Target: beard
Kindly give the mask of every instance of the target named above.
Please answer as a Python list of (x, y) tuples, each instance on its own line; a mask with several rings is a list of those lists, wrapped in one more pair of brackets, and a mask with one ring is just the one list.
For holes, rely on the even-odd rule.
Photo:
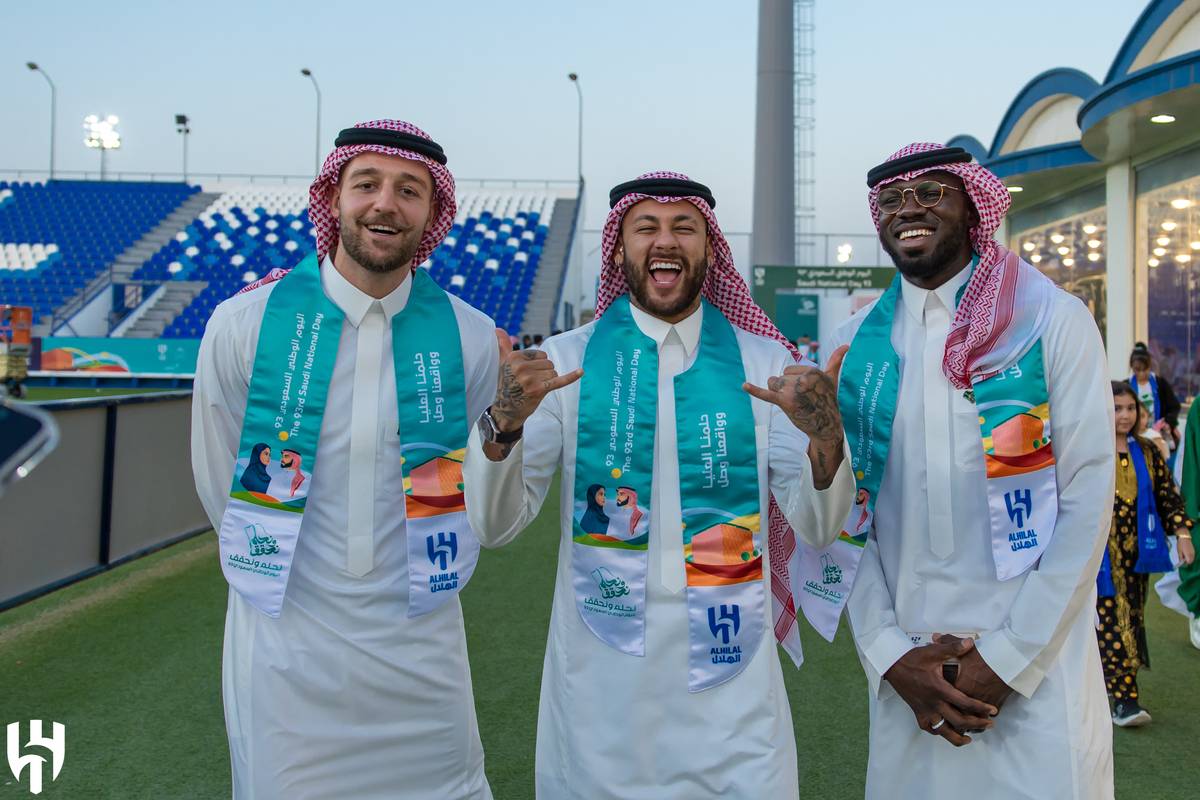
[(933, 277), (943, 271), (950, 263), (969, 243), (969, 230), (965, 225), (949, 232), (935, 247), (929, 254), (922, 256), (907, 256), (893, 248), (890, 240), (880, 237), (880, 244), (887, 253), (900, 273), (909, 279), (925, 279)]
[(395, 249), (388, 253), (380, 255), (373, 254), (359, 234), (355, 222), (339, 216), (339, 243), (353, 260), (368, 271), (378, 273), (388, 273), (407, 266), (412, 262), (424, 231), (418, 228), (408, 229), (397, 229)]
[(639, 307), (648, 312), (660, 317), (670, 317), (678, 315), (687, 310), (699, 295), (709, 266), (706, 255), (696, 265), (683, 255), (677, 257), (682, 267), (680, 281), (682, 292), (676, 300), (660, 300), (652, 296), (649, 290), (649, 285), (652, 280), (649, 268), (651, 260), (659, 259), (648, 254), (643, 264), (635, 265), (627, 258), (622, 268), (631, 294)]

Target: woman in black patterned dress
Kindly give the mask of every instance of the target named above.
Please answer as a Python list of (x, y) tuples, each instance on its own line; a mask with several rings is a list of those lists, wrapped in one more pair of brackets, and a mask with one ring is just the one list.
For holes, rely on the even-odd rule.
[(1107, 547), (1111, 586), (1106, 593), (1106, 581), (1102, 570), (1100, 595), (1097, 606), (1099, 620), (1098, 637), (1107, 690), (1113, 701), (1113, 723), (1122, 727), (1143, 725), (1150, 722), (1150, 714), (1140, 707), (1136, 678), (1139, 667), (1150, 667), (1144, 621), (1144, 609), (1149, 583), (1149, 574), (1135, 570), (1139, 557), (1137, 454), (1129, 450), (1137, 446), (1148, 473), (1157, 512), (1157, 528), (1177, 534), (1180, 558), (1188, 563), (1195, 557), (1189, 533), (1193, 523), (1187, 518), (1183, 502), (1164, 459), (1152, 444), (1130, 434), (1136, 424), (1138, 399), (1128, 382), (1114, 381), (1112, 385), (1115, 411), (1116, 481), (1112, 523)]

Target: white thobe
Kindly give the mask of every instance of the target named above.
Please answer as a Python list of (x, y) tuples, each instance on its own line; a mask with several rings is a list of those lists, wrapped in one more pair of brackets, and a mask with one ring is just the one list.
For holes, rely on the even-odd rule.
[[(391, 322), (406, 306), (412, 278), (379, 301), (356, 289), (326, 260), (320, 272), (325, 293), (345, 314), (317, 449), (311, 487), (280, 616), (271, 620), (230, 589), (223, 652), (223, 690), (235, 798), (413, 798), (490, 798), (475, 715), (461, 606), (456, 596), (428, 615), (408, 618), (407, 552)], [(219, 527), (229, 493), (262, 316), (274, 283), (220, 303), (209, 322), (200, 349), (193, 399), (193, 463), (199, 495), (214, 526)], [(451, 296), (463, 346), (468, 420), (474, 420), (494, 397), (498, 364), (492, 321)]]
[[(763, 638), (742, 674), (717, 687), (694, 693), (688, 691), (688, 629), (672, 377), (694, 363), (703, 310), (672, 326), (634, 308), (634, 321), (660, 348), (657, 421), (651, 496), (644, 657), (626, 655), (599, 640), (582, 621), (572, 586), (572, 516), (580, 381), (547, 396), (525, 425), (524, 435), (505, 460), (492, 463), (483, 453), (477, 431), (470, 438), (464, 471), (468, 514), (484, 546), (497, 547), (513, 539), (538, 514), (555, 471), (561, 466), (560, 547), (550, 632), (541, 687), (535, 771), (537, 796), (545, 800), (684, 800), (717, 797), (769, 800), (798, 797), (797, 765), (792, 720), (772, 632), (769, 551), (764, 545)], [(821, 547), (835, 540), (852, 494), (852, 477), (845, 459), (829, 489), (815, 490), (805, 437), (777, 407), (752, 399), (763, 538), (767, 535), (768, 486), (802, 540)], [(761, 386), (793, 362), (788, 351), (777, 342), (736, 329), (747, 380)], [(549, 339), (543, 347), (561, 374), (581, 366), (595, 323)]]
[[(876, 507), (875, 529), (866, 546), (847, 610), (870, 688), (870, 746), (867, 798), (1041, 798), (1089, 800), (1113, 796), (1111, 728), (1094, 626), (1095, 579), (1110, 520), (1114, 473), (1112, 402), (1102, 342), (1089, 312), (1075, 297), (1057, 290), (1043, 341), (1060, 506), (1053, 536), (1037, 564), (1023, 576), (997, 581), (991, 546), (985, 468), (975, 405), (946, 379), (940, 366), (957, 292), (970, 275), (966, 268), (951, 281), (930, 292), (903, 280), (891, 338), (903, 365), (891, 444)], [(997, 675), (1014, 690), (992, 728), (961, 749), (918, 728), (910, 708), (881, 676), (913, 645), (910, 636), (934, 633), (978, 634), (978, 652)], [(830, 353), (850, 339), (870, 310), (868, 305), (840, 328), (824, 350)]]

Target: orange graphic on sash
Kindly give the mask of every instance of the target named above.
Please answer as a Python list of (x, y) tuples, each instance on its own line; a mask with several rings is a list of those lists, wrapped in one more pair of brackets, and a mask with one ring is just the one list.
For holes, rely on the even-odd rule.
[(736, 525), (718, 524), (694, 535), (690, 543), (685, 545), (685, 566), (688, 586), (705, 586), (732, 585), (762, 578), (762, 554), (755, 548), (752, 531)]
[(1047, 434), (1048, 420), (1048, 406), (1043, 404), (1025, 413), (1019, 413), (993, 428), (990, 437), (984, 440), (987, 474), (988, 478), (1020, 475), (1036, 471), (1055, 464), (1052, 446)]
[(465, 510), (461, 461), (448, 457), (437, 457), (411, 470), (406, 481), (406, 510), (408, 518), (423, 518), (451, 512)]

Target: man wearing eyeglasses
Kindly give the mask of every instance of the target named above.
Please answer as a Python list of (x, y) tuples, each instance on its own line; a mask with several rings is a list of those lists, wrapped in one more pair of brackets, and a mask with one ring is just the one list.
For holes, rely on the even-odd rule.
[(898, 152), (868, 174), (870, 210), (882, 244), (899, 271), (887, 293), (840, 326), (828, 351), (850, 343), (841, 374), (839, 400), (861, 501), (848, 521), (846, 532), (862, 546), (847, 609), (870, 689), (871, 722), (867, 798), (887, 798), (1101, 798), (1113, 796), (1111, 730), (1093, 621), (1096, 578), (1110, 521), (1106, 500), (1113, 490), (1112, 407), (1101, 338), (1086, 307), (992, 238), (1011, 202), (1004, 184), (961, 149), (920, 142)]

